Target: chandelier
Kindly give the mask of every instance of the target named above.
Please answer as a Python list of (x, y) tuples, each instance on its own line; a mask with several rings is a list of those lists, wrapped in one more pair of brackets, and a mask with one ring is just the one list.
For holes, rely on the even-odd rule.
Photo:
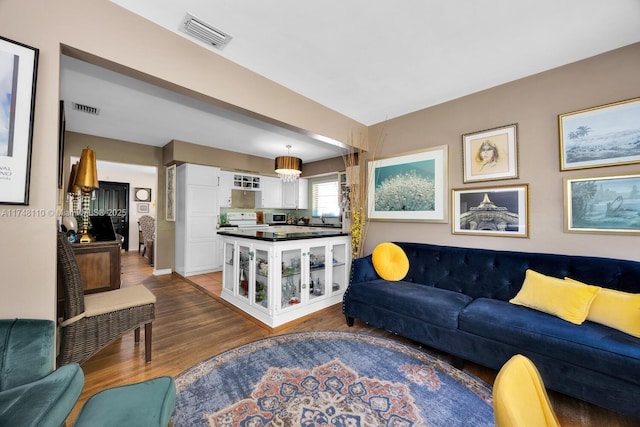
[[(294, 157), (287, 155), (288, 156), (280, 156), (275, 158), (275, 171), (282, 180), (286, 182), (290, 182), (296, 180), (301, 175), (301, 170), (302, 162), (300, 158)], [(288, 154), (291, 147), (291, 145), (287, 145)]]

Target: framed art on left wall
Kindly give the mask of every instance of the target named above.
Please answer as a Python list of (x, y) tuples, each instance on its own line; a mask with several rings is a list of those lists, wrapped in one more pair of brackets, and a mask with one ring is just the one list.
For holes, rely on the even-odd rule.
[(29, 187), (31, 152), (36, 81), (39, 50), (15, 41), (0, 37), (0, 203), (29, 205)]

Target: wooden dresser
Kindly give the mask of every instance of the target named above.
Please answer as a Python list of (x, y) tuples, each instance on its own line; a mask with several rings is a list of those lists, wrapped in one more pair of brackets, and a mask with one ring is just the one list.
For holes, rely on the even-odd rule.
[(72, 245), (78, 264), (86, 293), (106, 291), (120, 288), (121, 282), (121, 246), (119, 241), (109, 241), (105, 242), (96, 242), (80, 244), (78, 243)]
[[(120, 288), (121, 284), (121, 246), (120, 241), (102, 241), (82, 244), (78, 243), (71, 245), (76, 256), (84, 288), (86, 294), (107, 291)], [(62, 313), (64, 297), (60, 275), (58, 271), (57, 297), (58, 307), (58, 316)]]

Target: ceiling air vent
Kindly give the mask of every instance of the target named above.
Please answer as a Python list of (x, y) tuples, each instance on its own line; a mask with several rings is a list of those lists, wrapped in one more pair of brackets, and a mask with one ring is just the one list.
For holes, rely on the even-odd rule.
[(98, 108), (86, 105), (80, 104), (74, 102), (73, 104), (72, 102), (72, 109), (81, 112), (94, 115), (99, 115), (100, 110)]
[(219, 30), (202, 20), (189, 13), (187, 13), (183, 22), (182, 30), (187, 33), (208, 44), (212, 45), (221, 51), (227, 45), (232, 38), (231, 36)]

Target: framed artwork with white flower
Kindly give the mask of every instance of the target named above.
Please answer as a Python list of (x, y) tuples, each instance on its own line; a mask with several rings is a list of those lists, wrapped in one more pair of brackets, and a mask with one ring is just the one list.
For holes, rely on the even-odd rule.
[(368, 163), (368, 174), (369, 178), (368, 193), (368, 218), (373, 221), (405, 221), (448, 222), (448, 147), (444, 145), (420, 151), (405, 153), (397, 156), (375, 160)]

